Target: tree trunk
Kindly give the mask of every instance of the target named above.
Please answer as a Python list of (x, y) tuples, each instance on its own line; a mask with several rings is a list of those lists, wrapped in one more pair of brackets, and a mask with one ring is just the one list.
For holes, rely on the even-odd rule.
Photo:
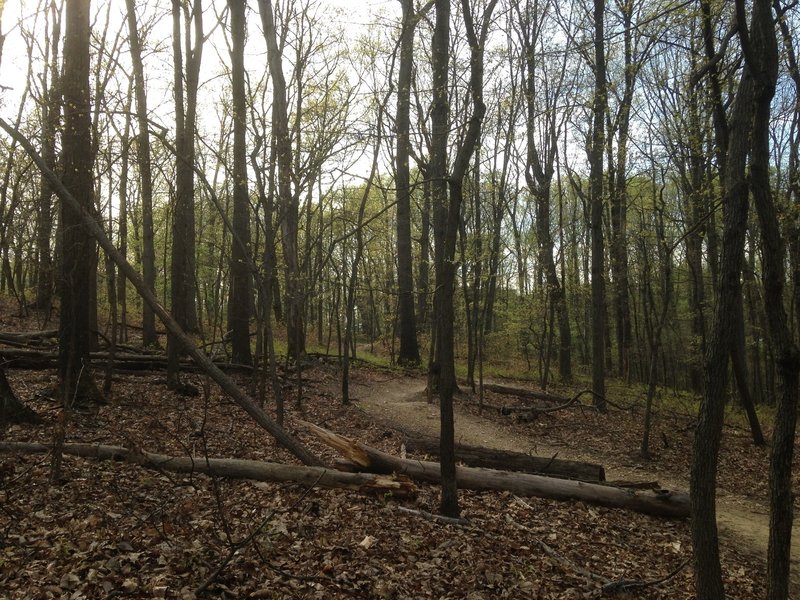
[[(736, 326), (736, 302), (741, 292), (740, 279), (748, 211), (748, 186), (746, 178), (746, 169), (752, 131), (756, 92), (756, 77), (746, 63), (736, 93), (729, 123), (729, 133), (724, 175), (723, 200), (723, 229), (722, 252), (716, 289), (716, 307), (705, 360), (705, 393), (701, 404), (698, 423), (695, 433), (694, 450), (690, 479), (692, 508), (692, 537), (695, 551), (694, 558), (697, 597), (701, 600), (716, 600), (724, 596), (718, 544), (718, 532), (716, 524), (716, 478), (728, 378), (728, 364)], [(764, 0), (759, 0), (754, 6), (763, 5)], [(762, 11), (761, 7), (753, 13)]]
[[(447, 150), (450, 118), (448, 94), (449, 90), (450, 26), (450, 0), (435, 0), (435, 22), (431, 50), (433, 89), (431, 116), (431, 161), (430, 172), (434, 217), (435, 261), (436, 287), (434, 294), (435, 336), (435, 359), (432, 374), (440, 400), (440, 423), (442, 492), (440, 510), (445, 516), (459, 517), (455, 471), (453, 413), (452, 398), (455, 385), (455, 375), (453, 359), (453, 293), (455, 234), (451, 233), (453, 253), (447, 252), (448, 208), (452, 201), (448, 202), (447, 173)], [(450, 230), (455, 230), (458, 223), (458, 212), (450, 226)]]
[(59, 330), (59, 376), (65, 407), (69, 407), (75, 401), (92, 400), (95, 393), (90, 370), (90, 300), (92, 267), (96, 256), (96, 245), (81, 219), (81, 212), (94, 219), (94, 187), (91, 133), (89, 81), (90, 9), (88, 0), (68, 0), (64, 54), (64, 77), (63, 81), (65, 126), (62, 136), (63, 185), (80, 204), (80, 212), (72, 210), (61, 202), (60, 231), (62, 236), (60, 325)]
[(594, 0), (594, 81), (593, 120), (589, 157), (590, 169), (591, 221), (590, 223), (591, 241), (592, 371), (592, 383), (595, 394), (595, 405), (601, 410), (605, 410), (605, 336), (606, 330), (605, 307), (605, 255), (603, 233), (603, 152), (605, 144), (604, 121), (608, 103), (607, 94), (604, 31), (605, 0)]
[[(148, 289), (155, 291), (155, 282), (156, 278), (153, 215), (153, 190), (148, 113), (141, 45), (135, 11), (135, 0), (126, 0), (126, 7), (130, 48), (135, 90), (138, 137), (136, 149), (139, 175), (139, 191), (141, 204), (142, 232), (141, 262), (144, 282)], [(142, 316), (142, 341), (144, 346), (154, 346), (158, 344), (154, 312), (147, 303), (143, 303)]]
[[(328, 488), (348, 489), (361, 493), (383, 497), (389, 495), (403, 498), (416, 496), (418, 490), (406, 477), (364, 473), (347, 473), (317, 466), (301, 466), (243, 459), (229, 459), (200, 456), (178, 457), (133, 450), (122, 447), (93, 444), (72, 443), (64, 445), (62, 449), (64, 454), (102, 460), (121, 461), (160, 471), (183, 473), (201, 473), (216, 477), (275, 482), (292, 482), (306, 486), (320, 486)], [(34, 454), (45, 454), (53, 449), (47, 445), (34, 443), (0, 441), (0, 452)]]
[(789, 591), (794, 494), (792, 490), (793, 476), (792, 467), (795, 443), (800, 371), (800, 350), (792, 337), (784, 305), (784, 292), (786, 248), (780, 229), (777, 210), (771, 193), (769, 128), (771, 104), (775, 91), (778, 74), (778, 48), (769, 0), (757, 0), (754, 4), (749, 49), (745, 59), (754, 61), (750, 68), (758, 74), (754, 108), (752, 148), (750, 154), (750, 172), (752, 193), (761, 229), (764, 299), (771, 342), (774, 349), (779, 388), (778, 392), (769, 470), (770, 529), (767, 566), (767, 599), (772, 600), (784, 600), (789, 598)]
[(229, 0), (231, 35), (231, 68), (233, 108), (233, 164), (231, 170), (233, 181), (233, 224), (230, 266), (230, 283), (228, 305), (228, 329), (230, 334), (233, 362), (250, 365), (252, 361), (249, 326), (253, 302), (251, 265), (250, 203), (248, 185), (246, 139), (247, 124), (244, 55), (246, 32), (246, 0)]
[[(41, 153), (43, 159), (51, 170), (56, 170), (56, 136), (61, 116), (60, 83), (58, 60), (61, 35), (61, 17), (57, 12), (55, 2), (49, 8), (49, 18), (52, 22), (52, 35), (47, 36), (46, 47), (50, 49), (42, 77), (43, 95), (42, 114), (43, 128), (42, 132)], [(38, 257), (35, 306), (40, 309), (49, 310), (52, 304), (54, 277), (54, 266), (50, 247), (53, 225), (52, 188), (43, 175), (40, 180), (40, 194), (37, 208), (36, 239)]]
[[(455, 447), (456, 459), (467, 466), (531, 473), (590, 482), (599, 482), (605, 480), (604, 468), (597, 464), (560, 459), (553, 457), (542, 457), (520, 452), (506, 451), (457, 443)], [(403, 438), (408, 451), (438, 456), (440, 444), (439, 440), (415, 434), (408, 434)]]
[(259, 0), (259, 10), (268, 53), (268, 59), (273, 91), (273, 126), (275, 133), (278, 173), (278, 207), (280, 218), (286, 279), (285, 285), (287, 338), (290, 357), (298, 359), (305, 353), (304, 305), (304, 297), (299, 260), (298, 237), (299, 207), (298, 199), (292, 192), (292, 148), (289, 130), (286, 83), (282, 68), (282, 54), (278, 45), (274, 17), (272, 0)]
[[(621, 489), (609, 486), (529, 474), (470, 467), (457, 467), (456, 474), (458, 486), (464, 489), (505, 491), (526, 496), (534, 496), (562, 501), (577, 500), (609, 507), (622, 508), (656, 516), (672, 518), (685, 518), (689, 516), (689, 499), (685, 493), (666, 490), (643, 490)], [(306, 428), (358, 466), (370, 472), (403, 474), (419, 481), (438, 482), (443, 478), (440, 463), (398, 458), (309, 423), (299, 422)]]
[(396, 214), (399, 334), (400, 342), (398, 364), (420, 364), (420, 359), (414, 305), (413, 272), (413, 264), (411, 238), (411, 201), (409, 157), (410, 153), (410, 99), (413, 68), (414, 31), (418, 18), (414, 13), (413, 0), (400, 0), (402, 8), (402, 27), (400, 39), (400, 58), (397, 89), (396, 129), (397, 133), (396, 160), (396, 197), (397, 201)]

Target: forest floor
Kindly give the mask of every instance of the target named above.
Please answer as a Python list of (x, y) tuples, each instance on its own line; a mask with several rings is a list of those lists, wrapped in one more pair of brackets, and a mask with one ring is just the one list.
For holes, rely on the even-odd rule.
[[(400, 506), (436, 513), (438, 504), (438, 487), (422, 484), (414, 501), (359, 495), (347, 491), (159, 472), (128, 464), (64, 456), (64, 481), (59, 485), (48, 484), (50, 457), (0, 453), (0, 598), (190, 598), (194, 597), (263, 598), (693, 598), (689, 523), (574, 502), (560, 502), (493, 492), (460, 492), (463, 526), (435, 522), (398, 510)], [(180, 456), (245, 458), (297, 463), (225, 396), (198, 375), (188, 377), (205, 392), (191, 399), (166, 390), (163, 372), (117, 373), (106, 405), (77, 413), (67, 426), (67, 440), (109, 444)], [(604, 416), (589, 409), (568, 409), (525, 422), (486, 412), (481, 416), (467, 393), (457, 399), (457, 439), (465, 443), (603, 463), (608, 479), (659, 480), (663, 486), (685, 490), (693, 429), (693, 418), (672, 412), (657, 414), (654, 437), (659, 450), (649, 462), (637, 459), (641, 416), (637, 411), (613, 410)], [(361, 367), (352, 372), (352, 405), (342, 406), (338, 399), (339, 367), (319, 360), (306, 370), (301, 408), (294, 405), (295, 391), (287, 386), (287, 429), (328, 461), (335, 455), (295, 424), (300, 417), (397, 455), (406, 431), (437, 434), (438, 408), (425, 399), (423, 377)], [(720, 469), (720, 514), (723, 572), (729, 598), (764, 598), (766, 519), (766, 450), (752, 447), (745, 430), (727, 427)], [(45, 419), (44, 425), (7, 425), (0, 433), (1, 440), (51, 442), (59, 408), (48, 392), (56, 381), (53, 371), (6, 369), (16, 394)], [(625, 580), (643, 584), (621, 592), (605, 584)], [(487, 394), (487, 401), (505, 406), (518, 402), (513, 398)], [(22, 330), (0, 317), (0, 330)], [(253, 383), (243, 376), (239, 383), (247, 388)]]

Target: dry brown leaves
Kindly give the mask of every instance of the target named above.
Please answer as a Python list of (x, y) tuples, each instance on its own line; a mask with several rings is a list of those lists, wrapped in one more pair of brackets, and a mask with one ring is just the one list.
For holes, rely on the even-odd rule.
[[(442, 524), (396, 510), (394, 499), (356, 496), (349, 492), (161, 473), (132, 465), (64, 457), (66, 481), (60, 486), (49, 486), (49, 458), (41, 456), (0, 455), (0, 596), (11, 598), (192, 598), (199, 589), (207, 597), (252, 598), (670, 598), (693, 598), (691, 564), (662, 583), (617, 592), (609, 583), (625, 581), (654, 582), (677, 569), (692, 556), (688, 524), (577, 503), (562, 503), (495, 493), (461, 493), (464, 527)], [(183, 398), (166, 391), (161, 374), (117, 375), (108, 406), (76, 415), (69, 425), (68, 441), (107, 443), (178, 455), (233, 457), (295, 462), (213, 386), (209, 397)], [(327, 449), (292, 428), (291, 418), (301, 417), (390, 452), (398, 452), (401, 438), (397, 431), (371, 421), (357, 408), (341, 405), (330, 392), (338, 376), (335, 367), (319, 365), (309, 372), (301, 410), (294, 406), (292, 390), (287, 390), (288, 428), (321, 455), (332, 458)], [(628, 421), (566, 411), (547, 418), (544, 424), (514, 424), (498, 416), (498, 427), (539, 427), (568, 440), (602, 444), (606, 452), (632, 447)], [(52, 383), (48, 373), (9, 371), (11, 381), (21, 398), (47, 420), (46, 427), (11, 426), (2, 433), (5, 440), (50, 442), (58, 405), (34, 393)], [(725, 582), (732, 598), (764, 597), (764, 576), (759, 562), (726, 549), (724, 554)], [(690, 445), (673, 426), (668, 433), (674, 441), (660, 458), (682, 468)], [(439, 495), (435, 487), (423, 486), (419, 498), (405, 506), (436, 513)], [(750, 462), (730, 469), (753, 469)]]

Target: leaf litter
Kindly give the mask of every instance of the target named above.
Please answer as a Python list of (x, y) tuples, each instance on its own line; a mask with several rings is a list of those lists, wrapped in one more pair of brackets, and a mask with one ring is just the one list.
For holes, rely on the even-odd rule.
[[(396, 508), (400, 502), (390, 497), (361, 496), (346, 491), (158, 472), (126, 464), (64, 456), (65, 481), (60, 486), (49, 486), (49, 458), (41, 456), (1, 454), (0, 459), (0, 595), (14, 599), (80, 598), (472, 598), (693, 598), (689, 524), (579, 503), (516, 497), (507, 493), (460, 492), (463, 525), (439, 523)], [(167, 391), (161, 374), (116, 375), (109, 404), (71, 419), (66, 440), (117, 445), (182, 456), (232, 457), (295, 463), (294, 459), (212, 385), (210, 397), (185, 398)], [(308, 370), (301, 411), (287, 399), (287, 429), (325, 459), (334, 459), (329, 449), (292, 426), (293, 418), (303, 418), (391, 453), (400, 453), (402, 432), (354, 405), (342, 406), (333, 392), (338, 376), (335, 366), (319, 364)], [(2, 433), (5, 440), (49, 443), (58, 409), (52, 401), (31, 392), (52, 383), (48, 372), (10, 371), (11, 383), (27, 403), (47, 420), (45, 426), (10, 426)], [(616, 446), (630, 448), (629, 423), (568, 411), (547, 417), (548, 433), (573, 443), (602, 437), (611, 425)], [(731, 598), (760, 598), (765, 594), (763, 561), (731, 545), (722, 547), (724, 581)], [(421, 484), (418, 498), (401, 504), (416, 511), (438, 512), (438, 488)], [(366, 369), (353, 371), (362, 393), (381, 393), (381, 377)], [(486, 417), (497, 428), (530, 428), (538, 425)], [(685, 463), (686, 447), (681, 457), (670, 454), (664, 459), (679, 465)]]

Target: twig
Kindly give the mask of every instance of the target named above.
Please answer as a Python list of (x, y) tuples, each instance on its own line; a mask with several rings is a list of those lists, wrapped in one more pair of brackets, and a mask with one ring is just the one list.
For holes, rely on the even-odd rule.
[[(206, 591), (224, 569), (228, 566), (240, 549), (241, 549), (252, 543), (255, 538), (259, 535), (266, 525), (270, 522), (277, 511), (274, 510), (269, 512), (257, 527), (246, 537), (242, 540), (231, 544), (228, 554), (210, 576), (195, 590), (194, 594), (198, 596)], [(296, 501), (286, 509), (280, 512), (286, 513), (290, 512), (299, 505), (316, 486), (325, 473), (324, 470), (320, 475), (303, 493)], [(274, 568), (268, 563), (269, 568)]]
[(692, 558), (687, 558), (675, 569), (666, 575), (660, 578), (652, 580), (621, 580), (613, 581), (603, 586), (602, 591), (613, 593), (618, 591), (622, 591), (634, 589), (639, 589), (656, 586), (673, 578), (688, 565)]
[(423, 518), (427, 520), (460, 527), (465, 528), (470, 526), (471, 522), (469, 519), (448, 517), (443, 515), (436, 514), (421, 510), (413, 509), (398, 505), (394, 505), (395, 509), (402, 512)]
[[(563, 566), (566, 566), (584, 577), (602, 584), (602, 593), (612, 593), (634, 589), (639, 589), (656, 586), (673, 578), (690, 562), (691, 558), (685, 560), (671, 572), (661, 578), (650, 580), (639, 580), (625, 579), (613, 580), (587, 570), (579, 566), (560, 554), (536, 536), (536, 532), (512, 519), (509, 515), (506, 515), (507, 520), (518, 528), (533, 535), (533, 539), (545, 553)], [(529, 504), (516, 495), (514, 500), (528, 509), (535, 510)]]

